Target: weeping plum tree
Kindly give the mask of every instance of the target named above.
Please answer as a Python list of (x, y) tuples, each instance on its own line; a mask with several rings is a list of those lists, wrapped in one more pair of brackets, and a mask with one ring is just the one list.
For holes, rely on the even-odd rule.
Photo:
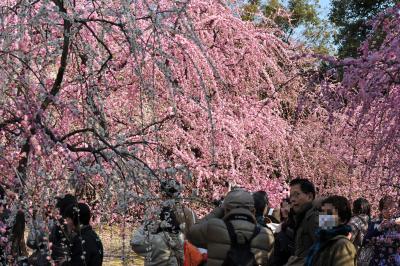
[(360, 47), (360, 57), (337, 60), (328, 59), (334, 68), (330, 71), (322, 86), (324, 105), (330, 116), (332, 133), (334, 137), (330, 145), (346, 162), (348, 170), (348, 177), (354, 181), (348, 187), (353, 195), (364, 195), (376, 202), (385, 194), (390, 194), (399, 198), (400, 170), (400, 111), (400, 42), (399, 33), (400, 7), (398, 3), (395, 7), (387, 9), (368, 23), (372, 30), (370, 34)]
[(283, 191), (283, 181), (288, 175), (281, 165), (291, 125), (281, 116), (279, 101), (281, 85), (295, 84), (297, 74), (296, 63), (289, 58), (294, 54), (291, 48), (273, 35), (274, 30), (257, 28), (235, 16), (223, 2), (209, 1), (70, 1), (64, 0), (10, 1), (0, 3), (0, 81), (1, 91), (0, 152), (1, 183), (15, 188), (28, 200), (42, 203), (56, 194), (71, 189), (97, 191), (103, 214), (112, 215), (108, 204), (118, 204), (113, 211), (123, 213), (135, 203), (154, 198), (159, 179), (173, 175), (185, 184), (187, 197), (193, 193), (207, 199), (218, 197), (225, 193), (227, 181), (253, 189), (269, 190), (276, 200)]
[[(276, 28), (256, 28), (252, 23), (243, 21), (222, 1), (147, 1), (107, 1), (61, 0), (21, 1), (8, 0), (0, 2), (0, 164), (1, 184), (21, 193), (22, 208), (44, 204), (58, 194), (72, 191), (98, 203), (93, 206), (107, 219), (126, 217), (129, 209), (140, 210), (149, 207), (157, 198), (159, 179), (173, 176), (185, 184), (184, 197), (208, 200), (222, 196), (227, 190), (226, 183), (234, 183), (252, 190), (265, 189), (271, 196), (271, 201), (276, 204), (285, 191), (285, 181), (300, 174), (320, 184), (321, 192), (345, 191), (353, 177), (358, 181), (362, 175), (355, 163), (363, 164), (380, 187), (398, 181), (398, 122), (398, 44), (397, 27), (398, 13), (391, 11), (380, 17), (386, 33), (384, 44), (378, 50), (370, 50), (365, 43), (364, 56), (359, 59), (337, 62), (347, 66), (343, 82), (320, 87), (329, 98), (329, 108), (320, 105), (321, 114), (295, 110), (299, 94), (318, 90), (308, 81), (304, 69), (315, 64), (300, 61), (295, 49), (275, 36)], [(345, 134), (334, 132), (326, 139), (328, 112), (342, 118), (340, 125), (353, 121)], [(345, 149), (356, 137), (356, 150)], [(366, 186), (353, 186), (360, 193), (366, 190)], [(345, 99), (345, 105), (331, 109), (339, 103)]]
[[(196, 195), (206, 199), (219, 197), (226, 192), (226, 181), (253, 189), (265, 189), (271, 194), (273, 202), (278, 201), (285, 188), (284, 182), (296, 175), (309, 177), (320, 185), (321, 192), (342, 191), (367, 174), (376, 179), (379, 187), (395, 183), (398, 158), (397, 101), (396, 12), (388, 10), (374, 22), (374, 27), (384, 28), (384, 42), (379, 48), (369, 49), (371, 38), (363, 45), (364, 57), (336, 62), (338, 66), (346, 66), (342, 83), (329, 83), (321, 89), (330, 100), (319, 106), (319, 112), (303, 117), (294, 107), (300, 94), (309, 92), (314, 85), (305, 78), (304, 65), (290, 46), (273, 35), (276, 29), (255, 27), (237, 17), (223, 2), (207, 1), (111, 1), (55, 1), (2, 1), (0, 8), (1, 112), (0, 131), (0, 153), (1, 183), (20, 191), (28, 201), (43, 202), (60, 192), (60, 188), (75, 189), (90, 197), (85, 189), (96, 191), (102, 213), (113, 216), (108, 204), (117, 204), (113, 212), (126, 213), (127, 209), (154, 198), (159, 179), (173, 175), (186, 184), (186, 196)], [(327, 138), (328, 112), (342, 119), (331, 127), (338, 130)], [(354, 186), (354, 192), (363, 193), (367, 187)]]

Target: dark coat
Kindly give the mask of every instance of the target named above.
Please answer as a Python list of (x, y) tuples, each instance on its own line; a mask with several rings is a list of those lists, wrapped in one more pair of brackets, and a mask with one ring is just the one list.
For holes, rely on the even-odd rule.
[(313, 244), (317, 241), (316, 231), (317, 231), (319, 224), (319, 212), (317, 207), (312, 204), (314, 203), (309, 203), (304, 205), (301, 211), (295, 215), (295, 246), (294, 255), (289, 258), (287, 265), (303, 265), (305, 261), (305, 258)]
[(399, 261), (398, 252), (400, 248), (400, 240), (396, 236), (400, 230), (400, 226), (396, 226), (393, 221), (392, 226), (381, 228), (382, 220), (378, 220), (370, 223), (368, 228), (367, 233), (364, 239), (364, 248), (372, 247), (373, 253), (369, 264), (370, 266), (379, 265), (392, 266), (396, 265), (396, 266), (400, 265)]
[(71, 251), (71, 256), (70, 265), (75, 266), (101, 266), (103, 262), (103, 246), (101, 241), (97, 234), (93, 230), (91, 226), (85, 226), (80, 229), (80, 234), (76, 235), (72, 240)]
[(275, 238), (274, 251), (271, 264), (274, 266), (281, 266), (286, 264), (290, 256), (294, 255), (294, 232), (293, 228), (287, 227), (285, 225), (279, 233), (275, 234)]
[(70, 252), (69, 248), (70, 244), (70, 237), (67, 232), (67, 228), (62, 220), (58, 221), (57, 220), (51, 229), (51, 232), (49, 238), (49, 242), (53, 243), (52, 244), (51, 249), (51, 256), (53, 260), (57, 263), (57, 262), (66, 261), (69, 256)]

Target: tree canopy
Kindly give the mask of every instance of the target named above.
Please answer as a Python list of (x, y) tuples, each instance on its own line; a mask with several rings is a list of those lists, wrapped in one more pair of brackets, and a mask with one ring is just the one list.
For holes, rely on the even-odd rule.
[(288, 1), (274, 0), (269, 0), (264, 2), (256, 1), (249, 1), (243, 8), (242, 19), (249, 21), (253, 21), (257, 22), (257, 14), (261, 13), (268, 19), (273, 21), (276, 26), (282, 30), (284, 34), (283, 39), (287, 42), (295, 40), (299, 42), (303, 42), (307, 48), (309, 48), (315, 52), (326, 54), (330, 53), (330, 43), (331, 33), (327, 21), (321, 17), (319, 2), (318, 0), (292, 0)]
[[(366, 192), (368, 183), (357, 187), (351, 185), (370, 177), (388, 193), (395, 193), (392, 187), (384, 184), (398, 184), (398, 83), (398, 6), (379, 14), (371, 23), (371, 31), (384, 33), (380, 45), (373, 45), (374, 34), (361, 44), (361, 58), (339, 60), (329, 57), (321, 57), (345, 72), (340, 83), (331, 72), (321, 73), (310, 50), (303, 50), (278, 34), (305, 23), (317, 23), (312, 1), (289, 1), (287, 8), (293, 13), (293, 19), (266, 25), (260, 22), (286, 17), (287, 9), (280, 13), (279, 2), (269, 1), (264, 10), (275, 6), (275, 15), (262, 21), (244, 21), (224, 2), (206, 1), (177, 2), (173, 1), (99, 2), (90, 4), (86, 1), (38, 1), (31, 3), (12, 0), (0, 2), (0, 115), (0, 170), (3, 183), (24, 194), (26, 208), (32, 202), (44, 202), (58, 193), (60, 187), (78, 191), (83, 187), (96, 191), (101, 200), (102, 215), (111, 217), (113, 213), (126, 214), (128, 208), (140, 208), (156, 200), (159, 181), (172, 176), (185, 183), (185, 197), (209, 202), (225, 193), (227, 182), (235, 183), (251, 190), (262, 189), (270, 192), (272, 205), (286, 195), (287, 183), (294, 177), (303, 176), (313, 180), (323, 193), (341, 193), (352, 197)], [(261, 5), (256, 1), (249, 4)]]
[(395, 5), (399, 0), (370, 0), (366, 1), (350, 0), (332, 0), (329, 18), (330, 22), (335, 26), (337, 32), (334, 36), (334, 41), (338, 48), (338, 54), (341, 58), (350, 57), (357, 57), (359, 54), (358, 49), (362, 43), (372, 31), (371, 26), (367, 23), (381, 12), (387, 8)]

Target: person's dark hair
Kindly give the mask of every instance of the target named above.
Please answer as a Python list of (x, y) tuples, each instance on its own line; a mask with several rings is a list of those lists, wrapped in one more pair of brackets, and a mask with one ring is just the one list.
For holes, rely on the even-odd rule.
[(353, 203), (353, 214), (356, 215), (362, 215), (362, 214), (370, 216), (370, 205), (368, 201), (366, 199), (362, 198), (357, 198)]
[(212, 202), (215, 207), (221, 207), (222, 203), (223, 203), (224, 197), (222, 197), (218, 199), (214, 199)]
[(312, 193), (313, 199), (315, 199), (316, 191), (314, 184), (309, 180), (307, 179), (301, 178), (297, 178), (292, 180), (291, 179), (290, 186), (292, 186), (299, 185), (302, 192), (305, 193)]
[(382, 197), (379, 202), (379, 211), (382, 211), (387, 207), (388, 203), (394, 202), (394, 198), (391, 196), (387, 195), (383, 197)]
[(281, 212), (283, 204), (284, 203), (286, 202), (287, 203), (290, 205), (290, 199), (291, 198), (287, 197), (283, 199), (282, 200), (280, 204), (280, 215), (282, 220), (282, 213)]
[(70, 194), (66, 194), (63, 198), (57, 198), (56, 208), (58, 208), (62, 217), (65, 218), (65, 213), (68, 208), (72, 205), (77, 204), (77, 200), (76, 197)]
[(293, 210), (291, 209), (288, 214), (288, 216), (287, 220), (283, 222), (281, 227), (282, 229), (282, 231), (286, 231), (287, 228), (291, 228), (294, 229), (295, 227), (295, 214)]
[(263, 215), (266, 207), (268, 206), (269, 202), (267, 193), (264, 191), (258, 191), (253, 193), (254, 205), (255, 209), (255, 213), (256, 217), (261, 216)]
[(350, 221), (352, 215), (350, 201), (349, 203), (348, 199), (342, 196), (332, 195), (334, 196), (330, 196), (322, 201), (322, 205), (329, 203), (327, 204), (331, 204), (335, 207), (334, 208), (338, 210), (338, 215), (340, 219), (343, 223), (348, 223), (346, 222)]
[(91, 217), (91, 213), (90, 209), (88, 205), (84, 203), (77, 203), (79, 204), (74, 204), (69, 206), (65, 212), (65, 218), (71, 218), (73, 222), (73, 224), (77, 227), (80, 225), (89, 225)]
[(23, 211), (18, 211), (16, 214), (15, 221), (12, 228), (12, 240), (18, 243), (22, 240), (24, 236), (25, 226), (25, 215)]

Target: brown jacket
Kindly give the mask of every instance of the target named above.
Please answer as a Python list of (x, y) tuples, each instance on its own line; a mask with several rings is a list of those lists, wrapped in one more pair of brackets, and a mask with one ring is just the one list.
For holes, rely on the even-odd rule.
[(314, 257), (312, 265), (315, 266), (356, 266), (356, 249), (352, 242), (346, 237), (342, 235), (335, 237), (328, 241), (328, 242)]
[(295, 217), (296, 228), (295, 229), (295, 247), (294, 256), (290, 257), (288, 263), (286, 264), (287, 266), (300, 265), (304, 265), (305, 259), (311, 246), (315, 243), (317, 239), (316, 232), (318, 228), (319, 224), (318, 217), (319, 219), (319, 213), (318, 208), (311, 203), (307, 203), (302, 209)]
[[(198, 247), (204, 248), (208, 250), (208, 257), (207, 266), (221, 266), (230, 248), (230, 239), (229, 234), (223, 219), (213, 218), (210, 218), (192, 226), (192, 227), (187, 236), (189, 241), (193, 244)], [(251, 241), (252, 252), (254, 253), (256, 260), (259, 265), (267, 265), (273, 251), (274, 238), (272, 233), (269, 229), (262, 227), (260, 233)], [(253, 217), (253, 222), (242, 220), (230, 220), (236, 232), (239, 242), (245, 238), (250, 238), (253, 233), (256, 224), (256, 220), (249, 210), (242, 208), (238, 208), (232, 210), (224, 219), (227, 219), (231, 216), (237, 214), (244, 214)]]

